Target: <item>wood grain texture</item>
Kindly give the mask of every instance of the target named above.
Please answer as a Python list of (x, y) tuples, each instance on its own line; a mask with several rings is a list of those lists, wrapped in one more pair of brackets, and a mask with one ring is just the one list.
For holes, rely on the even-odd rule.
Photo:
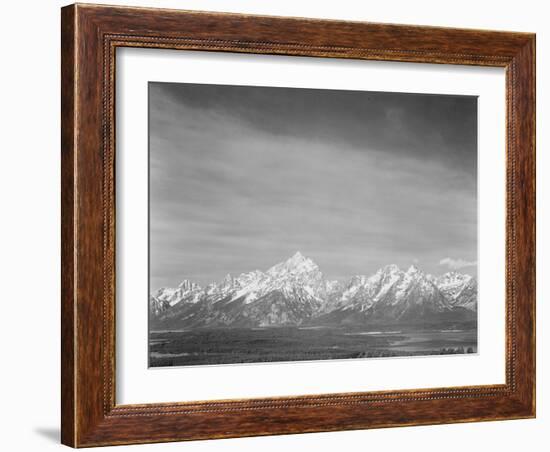
[[(534, 34), (256, 16), (76, 4), (62, 9), (62, 443), (76, 447), (200, 439), (506, 419), (534, 417), (535, 413), (535, 38)], [(124, 46), (229, 52), (256, 53), (502, 67), (506, 68), (507, 135), (506, 154), (507, 176), (506, 258), (506, 384), (502, 385), (217, 401), (119, 406), (115, 402), (115, 183), (114, 99), (116, 48)]]
[(61, 407), (63, 418), (61, 433), (61, 439), (64, 444), (75, 444), (74, 429), (76, 388), (74, 384), (75, 371), (74, 352), (75, 329), (74, 282), (74, 252), (75, 248), (74, 233), (74, 172), (73, 168), (75, 155), (75, 92), (74, 88), (75, 80), (75, 66), (74, 51), (75, 47), (74, 12), (73, 8), (62, 9), (61, 50), (61, 71), (62, 75), (61, 88), (62, 95), (61, 102), (62, 120), (61, 141), (61, 229), (61, 255), (62, 259), (61, 284), (61, 329), (61, 357), (61, 388), (62, 392)]

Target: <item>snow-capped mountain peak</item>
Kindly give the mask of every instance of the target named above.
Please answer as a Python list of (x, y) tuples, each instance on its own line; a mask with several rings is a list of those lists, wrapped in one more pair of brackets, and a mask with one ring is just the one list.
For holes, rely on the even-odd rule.
[(279, 275), (282, 273), (291, 273), (295, 274), (300, 273), (306, 273), (319, 271), (317, 264), (310, 259), (304, 256), (298, 251), (291, 257), (285, 261), (278, 264), (270, 268), (267, 273), (271, 275)]
[(466, 308), (472, 310), (477, 310), (477, 283), (475, 278), (469, 275), (459, 273), (454, 271), (452, 272), (448, 272), (436, 279), (436, 283), (441, 291), (445, 296), (449, 303), (454, 306)]
[(292, 261), (301, 262), (307, 260), (308, 260), (300, 251), (296, 251), (296, 252), (292, 257), (288, 259), (288, 261)]
[(200, 286), (197, 284), (189, 280), (185, 279), (178, 285), (178, 288), (183, 289), (181, 290), (187, 291), (191, 290), (200, 289)]
[(472, 276), (460, 273), (453, 271), (446, 273), (438, 278), (437, 279), (439, 285), (446, 286), (454, 285), (459, 284), (463, 284), (473, 277)]
[(239, 280), (243, 279), (244, 284), (240, 284), (239, 289), (232, 296), (232, 300), (243, 299), (246, 304), (253, 302), (273, 291), (277, 291), (291, 298), (298, 297), (302, 300), (315, 300), (315, 303), (320, 303), (321, 292), (326, 293), (327, 286), (321, 273), (318, 266), (310, 259), (297, 252), (290, 258), (270, 268), (264, 273), (258, 271), (251, 274), (244, 275), (244, 278), (239, 277)]
[(173, 306), (183, 301), (191, 303), (196, 303), (201, 299), (204, 292), (200, 285), (186, 279), (179, 284), (177, 288), (159, 288), (154, 295), (154, 298), (160, 301), (167, 303), (171, 306)]
[(472, 278), (470, 275), (461, 274), (453, 271), (454, 272), (448, 272), (436, 279), (436, 283), (438, 286), (445, 294), (448, 298), (453, 299)]
[(390, 265), (386, 265), (380, 269), (379, 269), (377, 273), (390, 274), (401, 273), (401, 271), (399, 267), (395, 264), (388, 264)]
[(386, 265), (370, 276), (358, 275), (351, 278), (347, 283), (326, 280), (315, 262), (298, 251), (288, 259), (275, 265), (264, 272), (256, 270), (234, 277), (228, 274), (218, 283), (211, 283), (203, 289), (197, 284), (185, 280), (176, 289), (162, 288), (150, 296), (150, 310), (158, 321), (158, 327), (192, 325), (207, 327), (215, 325), (235, 326), (298, 325), (309, 322), (326, 322), (330, 324), (342, 324), (362, 322), (436, 322), (445, 319), (473, 319), (477, 308), (477, 282), (472, 276), (451, 272), (437, 278), (425, 273), (413, 264), (404, 272), (396, 264)]

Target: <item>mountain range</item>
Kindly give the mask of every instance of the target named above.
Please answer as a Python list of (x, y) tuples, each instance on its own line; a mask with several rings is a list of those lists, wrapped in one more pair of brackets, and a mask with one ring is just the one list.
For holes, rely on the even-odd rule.
[(473, 276), (452, 272), (437, 277), (426, 274), (413, 265), (406, 272), (393, 265), (387, 265), (370, 276), (355, 276), (345, 283), (325, 279), (317, 264), (298, 252), (293, 256), (264, 272), (257, 270), (234, 277), (228, 275), (220, 282), (203, 287), (186, 279), (176, 288), (161, 288), (149, 297), (150, 323), (151, 330), (161, 330), (218, 327), (252, 327), (306, 325), (324, 325), (331, 326), (377, 324), (434, 324), (446, 322), (476, 321), (477, 315), (477, 281)]

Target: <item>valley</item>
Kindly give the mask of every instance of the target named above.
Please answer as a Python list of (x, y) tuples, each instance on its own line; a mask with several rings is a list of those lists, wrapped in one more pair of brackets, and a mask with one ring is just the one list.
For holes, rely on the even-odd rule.
[(404, 272), (395, 265), (387, 265), (370, 276), (357, 275), (345, 282), (327, 280), (315, 262), (299, 253), (264, 272), (257, 270), (234, 277), (228, 275), (219, 283), (213, 283), (204, 288), (186, 279), (176, 288), (161, 288), (149, 296), (149, 346), (150, 366), (168, 366), (314, 360), (473, 353), (477, 351), (477, 282), (473, 276), (452, 272), (436, 277), (424, 273), (413, 265)]

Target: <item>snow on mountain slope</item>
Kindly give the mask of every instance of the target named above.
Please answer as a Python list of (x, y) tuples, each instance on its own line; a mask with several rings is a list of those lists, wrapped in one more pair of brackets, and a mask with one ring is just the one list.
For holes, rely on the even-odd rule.
[[(416, 321), (424, 319), (433, 319), (450, 313), (452, 309), (433, 281), (431, 276), (425, 274), (412, 265), (405, 273), (395, 265), (388, 265), (380, 270), (370, 277), (357, 276), (352, 279), (342, 295), (341, 299), (329, 312), (334, 312), (334, 316), (339, 318), (346, 317), (348, 322), (381, 322)], [(347, 311), (345, 317), (343, 312), (337, 313), (336, 310)], [(354, 318), (352, 312), (356, 313)]]
[(154, 316), (158, 316), (170, 308), (170, 304), (166, 301), (158, 298), (152, 295), (149, 298), (149, 309), (150, 313)]
[(477, 282), (475, 278), (470, 278), (464, 285), (451, 304), (455, 307), (462, 307), (469, 310), (477, 311), (477, 299), (478, 293), (477, 286)]
[(318, 267), (312, 260), (305, 257), (299, 252), (287, 260), (272, 267), (264, 273), (259, 271), (243, 274), (237, 278), (237, 290), (232, 293), (232, 301), (242, 298), (246, 304), (253, 302), (273, 291), (279, 291), (292, 298), (293, 293), (297, 291), (302, 292), (303, 298), (311, 302), (315, 301), (320, 303), (325, 294), (326, 288), (323, 276)]
[(441, 291), (442, 291), (449, 300), (453, 300), (458, 294), (464, 286), (472, 277), (468, 275), (461, 274), (456, 272), (448, 272), (436, 279), (436, 282)]
[(462, 274), (455, 272), (449, 272), (436, 279), (439, 288), (451, 305), (463, 307), (472, 310), (477, 310), (477, 283), (476, 279), (469, 275)]
[(181, 302), (197, 303), (201, 299), (204, 294), (203, 290), (199, 285), (188, 280), (184, 280), (177, 288), (160, 288), (153, 296), (159, 300), (168, 302), (171, 307)]
[(315, 262), (298, 252), (289, 259), (273, 266), (264, 272), (257, 270), (234, 277), (228, 275), (219, 283), (210, 284), (204, 289), (186, 279), (177, 289), (161, 289), (151, 296), (150, 308), (153, 315), (153, 324), (157, 326), (181, 327), (301, 325), (310, 322), (337, 324), (343, 323), (433, 321), (440, 319), (452, 319), (456, 313), (461, 319), (470, 318), (464, 312), (476, 311), (477, 305), (477, 283), (473, 277), (452, 272), (435, 279), (412, 265), (405, 273), (395, 265), (387, 265), (369, 277), (361, 275), (355, 276), (344, 284), (337, 281), (327, 281)]

